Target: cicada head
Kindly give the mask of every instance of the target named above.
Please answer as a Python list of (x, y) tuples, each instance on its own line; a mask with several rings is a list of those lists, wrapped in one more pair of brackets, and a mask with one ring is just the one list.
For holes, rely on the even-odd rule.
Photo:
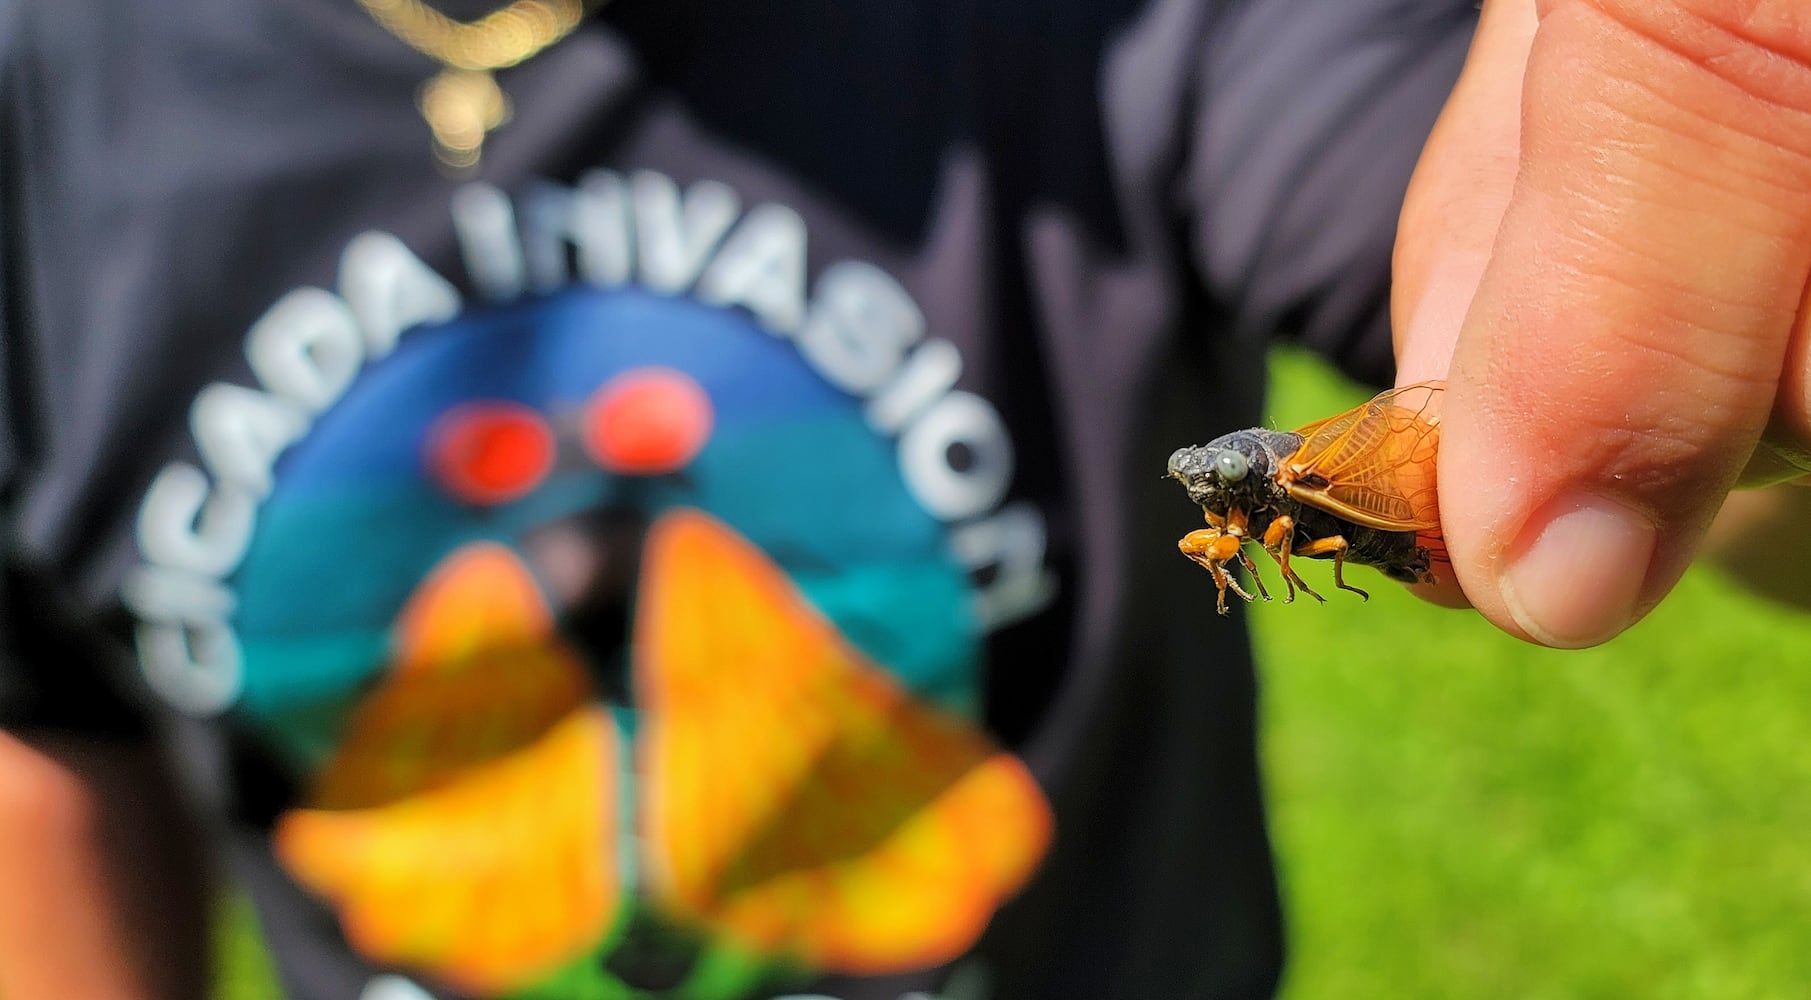
[(1225, 435), (1205, 445), (1180, 448), (1171, 455), (1168, 464), (1169, 475), (1182, 483), (1192, 501), (1211, 512), (1221, 514), (1232, 508), (1251, 510), (1269, 503), (1279, 494), (1275, 476), (1279, 460), (1275, 443), (1291, 448), (1300, 442), (1267, 441), (1266, 436), (1282, 438), (1295, 436), (1254, 429)]

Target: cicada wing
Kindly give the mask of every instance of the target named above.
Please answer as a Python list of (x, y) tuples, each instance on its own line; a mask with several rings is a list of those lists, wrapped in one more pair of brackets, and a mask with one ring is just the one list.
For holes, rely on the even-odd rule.
[(1358, 523), (1383, 530), (1437, 532), (1440, 523), (1436, 488), (1439, 412), (1445, 383), (1432, 380), (1388, 391), (1351, 410), (1301, 428), (1302, 445), (1283, 462), (1282, 480), (1294, 499)]
[(732, 527), (700, 511), (679, 507), (662, 515), (649, 532), (642, 564), (631, 665), (637, 694), (645, 890), (670, 914), (715, 931), (752, 952), (787, 954), (818, 970), (863, 975), (889, 974), (949, 962), (970, 948), (997, 908), (1027, 880), (1046, 849), (1053, 830), (1050, 808), (1023, 761), (994, 745), (976, 724), (916, 698), (895, 676), (851, 642), (766, 553)]
[(449, 554), (417, 588), (395, 625), (396, 657), (354, 707), (338, 744), (309, 788), (306, 806), (281, 813), (273, 834), (275, 854), (291, 877), (334, 909), (348, 942), (369, 960), (421, 970), (471, 995), (498, 996), (527, 988), (598, 947), (614, 923), (625, 898), (616, 848), (624, 740), (609, 709), (596, 701), (584, 659), (556, 633), (554, 614), (528, 566), (507, 547), (480, 540)]

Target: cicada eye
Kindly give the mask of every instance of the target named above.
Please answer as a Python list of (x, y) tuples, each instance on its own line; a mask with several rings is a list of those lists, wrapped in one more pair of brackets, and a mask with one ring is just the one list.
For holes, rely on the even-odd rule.
[(1215, 470), (1222, 481), (1230, 483), (1242, 480), (1249, 473), (1249, 465), (1245, 456), (1235, 450), (1223, 449), (1215, 456), (1214, 463)]

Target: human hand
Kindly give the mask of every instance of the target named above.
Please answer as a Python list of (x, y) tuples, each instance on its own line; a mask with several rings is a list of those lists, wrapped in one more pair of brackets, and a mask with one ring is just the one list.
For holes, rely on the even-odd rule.
[(1442, 519), (1457, 585), (1443, 584), (1428, 596), (1445, 603), (1469, 603), (1507, 632), (1551, 646), (1579, 647), (1609, 639), (1650, 610), (1677, 582), (1730, 489), (1811, 473), (1811, 322), (1805, 297), (1811, 269), (1811, 6), (1800, 0), (1487, 0), (1466, 68), (1417, 167), (1399, 229), (1393, 309), (1401, 383), (1447, 377), (1439, 461)]

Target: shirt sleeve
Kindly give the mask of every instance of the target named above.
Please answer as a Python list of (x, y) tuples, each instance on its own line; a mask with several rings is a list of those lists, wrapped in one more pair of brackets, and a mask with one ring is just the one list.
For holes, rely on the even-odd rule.
[(32, 565), (15, 512), (28, 482), (31, 459), (34, 394), (31, 390), (28, 339), (32, 334), (30, 238), (23, 220), (26, 145), (22, 140), (22, 91), (18, 4), (0, 0), (0, 727), (68, 730), (107, 736), (138, 736), (146, 732), (147, 713), (124, 692), (117, 643), (106, 640), (106, 626), (81, 613), (52, 575)]
[(1479, 13), (1473, 0), (1249, 0), (1224, 5), (1207, 35), (1195, 85), (1191, 145), (1181, 169), (1191, 254), (1209, 295), (1231, 317), (1237, 335), (1288, 338), (1319, 352), (1359, 379), (1385, 384), (1394, 370), (1389, 321), (1390, 262), (1397, 220), (1412, 169), (1464, 61)]
[(15, 545), (14, 503), (17, 487), (18, 450), (13, 436), (18, 432), (15, 410), (18, 402), (13, 382), (17, 374), (13, 339), (17, 334), (15, 315), (19, 262), (16, 256), (16, 237), (12, 231), (16, 221), (17, 154), (16, 101), (18, 97), (14, 76), (17, 13), (14, 3), (0, 0), (0, 726), (5, 724), (25, 699), (25, 681), (17, 661), (17, 620), (20, 614), (10, 569)]
[[(110, 737), (137, 737), (146, 734), (147, 713), (124, 693), (117, 644), (107, 641), (107, 626), (80, 613), (53, 576), (32, 566), (22, 546), (13, 506), (25, 476), (25, 461), (17, 436), (17, 406), (24, 402), (17, 378), (20, 369), (8, 363), (7, 348), (16, 346), (17, 325), (7, 325), (18, 314), (9, 275), (0, 278), (0, 729), (56, 729)], [(0, 255), (18, 243), (9, 241), (5, 218), (0, 215)]]

